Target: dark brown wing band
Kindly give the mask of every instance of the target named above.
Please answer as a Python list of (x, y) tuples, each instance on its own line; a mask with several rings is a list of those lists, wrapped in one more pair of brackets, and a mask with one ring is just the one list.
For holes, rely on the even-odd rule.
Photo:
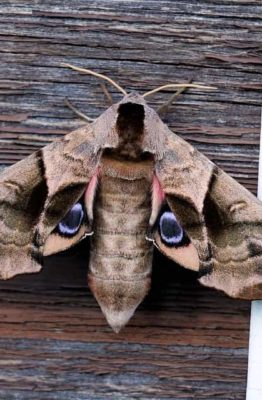
[(35, 272), (40, 271), (44, 243), (51, 232), (72, 206), (82, 195), (98, 163), (97, 144), (90, 128), (84, 127), (66, 136), (61, 140), (53, 143), (7, 169), (0, 176), (0, 279), (7, 279), (17, 274)]
[(199, 280), (204, 285), (221, 290), (230, 296), (248, 299), (262, 299), (262, 203), (246, 189), (239, 184), (235, 180), (218, 168), (204, 156), (183, 140), (171, 132), (168, 136), (168, 146), (163, 158), (156, 164), (156, 172), (171, 209), (175, 214), (196, 248), (200, 259)]

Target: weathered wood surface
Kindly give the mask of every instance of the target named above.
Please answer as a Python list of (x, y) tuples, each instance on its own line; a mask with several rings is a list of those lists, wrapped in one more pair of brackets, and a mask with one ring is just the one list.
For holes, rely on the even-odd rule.
[(152, 292), (126, 328), (118, 335), (114, 334), (106, 323), (86, 286), (86, 247), (83, 242), (77, 256), (72, 253), (68, 260), (65, 256), (51, 258), (42, 273), (28, 277), (18, 277), (12, 281), (1, 283), (0, 322), (0, 398), (7, 399), (149, 399), (245, 399), (245, 392), (249, 303), (226, 298), (221, 294), (200, 288), (195, 282), (195, 274), (182, 273), (162, 257), (158, 256), (155, 263)]
[[(183, 81), (192, 78), (197, 82), (215, 85), (219, 88), (215, 92), (189, 91), (180, 97), (165, 119), (169, 126), (191, 142), (243, 184), (255, 193), (256, 189), (259, 142), (261, 95), (261, 70), (262, 6), (260, 0), (242, 0), (198, 2), (194, 1), (95, 1), (73, 0), (69, 2), (48, 0), (44, 2), (12, 0), (0, 3), (0, 65), (0, 163), (4, 167), (24, 157), (45, 143), (47, 139), (63, 135), (82, 124), (63, 103), (67, 95), (82, 111), (93, 117), (99, 115), (106, 107), (104, 96), (96, 79), (62, 68), (60, 62), (69, 62), (107, 74), (127, 89), (143, 92), (162, 84)], [(193, 273), (182, 272), (162, 258), (156, 258), (153, 291), (121, 334), (114, 335), (107, 326), (98, 307), (86, 287), (86, 247), (82, 246), (79, 255), (61, 256), (49, 260), (42, 274), (17, 278), (0, 284), (0, 398), (7, 399), (219, 399), (245, 399), (249, 315), (249, 302), (231, 300), (219, 293), (198, 287)], [(149, 99), (152, 106), (157, 107), (168, 97), (167, 91)], [(114, 89), (109, 88), (115, 100), (121, 97)]]

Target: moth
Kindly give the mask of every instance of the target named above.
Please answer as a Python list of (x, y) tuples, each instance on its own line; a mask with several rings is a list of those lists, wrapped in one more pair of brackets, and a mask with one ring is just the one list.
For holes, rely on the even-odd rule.
[(149, 107), (143, 96), (133, 92), (129, 94), (124, 93), (122, 100), (110, 107), (91, 123), (72, 132), (61, 139), (50, 144), (2, 172), (0, 178), (0, 279), (8, 279), (18, 274), (40, 271), (44, 257), (68, 249), (89, 234), (91, 244), (88, 277), (89, 286), (110, 326), (117, 332), (126, 324), (150, 289), (153, 249), (154, 245), (164, 254), (181, 266), (198, 272), (200, 284), (224, 291), (229, 296), (247, 299), (262, 299), (262, 203), (248, 191), (188, 143), (170, 131), (153, 109)]

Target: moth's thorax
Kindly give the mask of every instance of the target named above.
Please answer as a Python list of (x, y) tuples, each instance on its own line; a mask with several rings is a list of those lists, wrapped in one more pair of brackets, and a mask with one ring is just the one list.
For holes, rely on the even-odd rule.
[(89, 271), (89, 285), (107, 318), (109, 323), (115, 330), (119, 330), (129, 319), (138, 305), (144, 298), (150, 286), (150, 279), (152, 263), (152, 245), (146, 239), (151, 209), (151, 191), (153, 176), (153, 160), (134, 162), (129, 161), (123, 162), (104, 155), (100, 162), (99, 182), (95, 201), (93, 226), (94, 234), (91, 240), (91, 249)]
[(126, 160), (137, 160), (141, 158), (142, 154), (142, 144), (144, 133), (144, 125), (145, 111), (143, 105), (130, 102), (119, 105), (118, 110), (118, 115), (116, 125), (116, 127), (119, 138), (118, 148), (116, 150), (115, 155), (122, 157)]
[(165, 150), (168, 133), (168, 129), (161, 120), (158, 115), (152, 108), (148, 106), (143, 97), (136, 93), (131, 93), (126, 96), (118, 103), (114, 104), (96, 119), (90, 126), (92, 132), (96, 132), (96, 149), (108, 151), (114, 158), (121, 158), (125, 160), (142, 160), (147, 154), (151, 154), (157, 160), (161, 159)]

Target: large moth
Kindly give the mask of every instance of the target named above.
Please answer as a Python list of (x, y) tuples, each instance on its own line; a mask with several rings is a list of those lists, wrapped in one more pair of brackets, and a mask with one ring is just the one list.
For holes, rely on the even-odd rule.
[(50, 255), (69, 248), (89, 234), (91, 245), (88, 278), (89, 286), (111, 327), (117, 332), (126, 324), (149, 290), (154, 245), (163, 253), (181, 266), (198, 272), (200, 283), (221, 290), (230, 296), (248, 299), (262, 299), (262, 203), (248, 191), (189, 144), (169, 130), (154, 110), (150, 108), (143, 97), (136, 93), (125, 94), (120, 102), (114, 104), (91, 123), (54, 142), (7, 169), (0, 176), (0, 278), (7, 279), (19, 274), (40, 271), (44, 256)]

